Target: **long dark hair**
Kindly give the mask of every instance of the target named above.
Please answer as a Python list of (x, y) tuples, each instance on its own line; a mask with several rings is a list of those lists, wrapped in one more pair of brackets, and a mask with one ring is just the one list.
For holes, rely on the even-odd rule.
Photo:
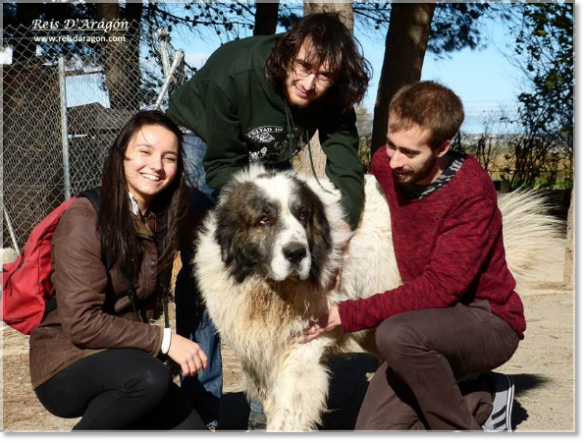
[(127, 122), (110, 148), (105, 164), (102, 178), (101, 205), (98, 217), (98, 228), (101, 234), (103, 250), (112, 258), (113, 266), (124, 266), (129, 258), (136, 257), (138, 250), (138, 240), (130, 209), (130, 201), (124, 167), (127, 148), (131, 139), (143, 126), (150, 125), (162, 126), (175, 134), (178, 140), (179, 152), (177, 160), (177, 173), (172, 182), (160, 193), (156, 195), (149, 208), (157, 218), (157, 238), (159, 253), (157, 273), (167, 272), (171, 270), (178, 245), (179, 226), (181, 219), (185, 212), (186, 192), (182, 155), (182, 133), (177, 125), (160, 111), (140, 111)]
[(338, 13), (325, 12), (307, 15), (294, 25), (291, 30), (281, 37), (273, 49), (266, 62), (265, 68), (268, 81), (278, 91), (282, 90), (287, 73), (291, 70), (294, 59), (303, 44), (307, 42), (311, 44), (311, 49), (308, 53), (307, 62), (315, 69), (327, 61), (333, 76), (334, 83), (325, 95), (345, 110), (349, 110), (355, 104), (361, 102), (367, 90), (372, 71), (369, 62), (364, 58), (360, 44), (356, 41), (351, 33), (341, 21)]

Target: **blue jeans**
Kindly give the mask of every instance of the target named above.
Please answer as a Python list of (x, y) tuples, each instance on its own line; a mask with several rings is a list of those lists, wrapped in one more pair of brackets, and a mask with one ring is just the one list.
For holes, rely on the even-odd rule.
[[(194, 252), (191, 242), (183, 245), (180, 252), (183, 266), (177, 277), (175, 293), (176, 303), (176, 321), (177, 333), (198, 343), (209, 359), (207, 369), (198, 373), (197, 377), (181, 377), (181, 387), (207, 425), (217, 427), (219, 423), (219, 411), (223, 385), (222, 374), (221, 342), (215, 326), (209, 316), (196, 283), (193, 277), (191, 264), (194, 256)], [(213, 190), (206, 185), (203, 167), (203, 157), (207, 146), (199, 137), (189, 134), (184, 136), (183, 149), (183, 158), (187, 183), (192, 188), (197, 189), (202, 192), (193, 191), (190, 195), (190, 207), (200, 213), (212, 208), (215, 204), (212, 196)]]
[[(181, 335), (197, 342), (208, 357), (208, 368), (204, 371), (200, 371), (197, 377), (182, 377), (181, 382), (182, 388), (204, 421), (209, 426), (218, 427), (220, 402), (223, 389), (221, 347), (220, 337), (208, 313), (196, 283), (192, 275), (191, 264), (194, 254), (192, 244), (184, 245), (181, 250), (181, 258), (184, 265), (178, 275), (176, 285), (176, 316), (177, 332)], [(186, 177), (188, 185), (199, 190), (191, 195), (190, 204), (198, 213), (214, 207), (215, 201), (213, 196), (214, 190), (207, 185), (203, 164), (203, 160), (207, 147), (206, 143), (200, 138), (193, 134), (185, 134), (183, 144), (183, 157)], [(251, 404), (251, 414), (256, 413), (255, 417), (265, 417), (262, 405), (254, 398)], [(258, 429), (260, 426), (253, 424), (253, 428)], [(259, 422), (258, 418), (253, 421)]]
[(194, 134), (190, 133), (191, 134), (184, 134), (183, 141), (183, 157), (186, 179), (188, 186), (199, 189), (202, 192), (208, 196), (212, 197), (214, 192), (208, 185), (205, 178), (205, 173), (203, 165), (203, 159), (207, 149), (207, 144), (200, 138)]

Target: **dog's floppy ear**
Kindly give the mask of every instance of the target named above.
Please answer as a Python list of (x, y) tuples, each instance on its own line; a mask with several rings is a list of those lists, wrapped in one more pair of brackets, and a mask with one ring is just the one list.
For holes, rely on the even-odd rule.
[(222, 260), (225, 264), (229, 264), (235, 259), (235, 240), (237, 232), (235, 224), (227, 222), (226, 215), (220, 210), (217, 215), (218, 217), (218, 223), (215, 232), (215, 238), (221, 249), (221, 256)]
[(331, 228), (326, 215), (323, 205), (320, 202), (315, 205), (315, 211), (312, 218), (312, 225), (310, 240), (310, 247), (312, 258), (312, 270), (311, 275), (316, 278), (321, 274), (321, 264), (325, 262), (325, 257), (330, 253), (332, 246)]
[(222, 261), (228, 266), (230, 266), (230, 274), (236, 279), (238, 283), (242, 283), (254, 270), (258, 264), (260, 259), (258, 250), (254, 245), (246, 244), (239, 244), (237, 240), (238, 236), (237, 223), (232, 223), (226, 222), (228, 216), (222, 217), (222, 212), (219, 213), (220, 220), (225, 220), (218, 223), (215, 233), (215, 238), (220, 246), (221, 250)]
[(260, 261), (260, 256), (258, 248), (254, 245), (249, 244), (247, 245), (238, 245), (236, 251), (234, 264), (230, 271), (231, 275), (235, 278), (238, 283), (242, 283), (246, 278), (254, 272)]

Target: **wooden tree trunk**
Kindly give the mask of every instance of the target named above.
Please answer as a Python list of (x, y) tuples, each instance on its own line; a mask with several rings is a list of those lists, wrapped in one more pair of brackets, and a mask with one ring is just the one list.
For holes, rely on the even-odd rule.
[(139, 93), (140, 77), (139, 52), (140, 48), (140, 22), (142, 11), (142, 3), (127, 3), (124, 15), (120, 9), (118, 3), (100, 3), (96, 4), (99, 17), (106, 20), (127, 19), (130, 23), (127, 33), (112, 31), (112, 35), (120, 36), (125, 34), (125, 41), (106, 42), (107, 54), (105, 62), (106, 70), (106, 82), (109, 93), (110, 104), (113, 109), (119, 109), (138, 110), (140, 103)]
[(32, 31), (32, 22), (36, 19), (40, 19), (43, 7), (43, 3), (21, 4), (15, 5), (17, 6), (15, 21), (12, 25), (18, 30), (14, 43), (12, 59), (13, 57), (13, 63), (19, 62), (24, 64), (29, 62), (36, 57), (36, 43), (32, 40), (36, 33)]
[(257, 0), (256, 3), (255, 22), (253, 35), (270, 35), (275, 34), (277, 26), (279, 5), (279, 1), (278, 0), (268, 3), (266, 1), (262, 1)]
[[(307, 175), (313, 175), (313, 171), (311, 165), (312, 160), (316, 175), (321, 178), (325, 176), (325, 169), (327, 161), (327, 157), (321, 148), (319, 141), (319, 133), (318, 130), (309, 143), (309, 147), (304, 149), (294, 158), (293, 163), (294, 169)], [(354, 18), (352, 6), (352, 2), (344, 3), (333, 3), (319, 0), (321, 1), (304, 2), (304, 14), (324, 12), (339, 12), (342, 21), (351, 32), (353, 31)]]
[(313, 1), (304, 1), (304, 15), (307, 15), (311, 13), (328, 12), (336, 12), (340, 13), (340, 18), (347, 28), (353, 31), (354, 23), (354, 15), (352, 6), (352, 2), (332, 2), (332, 0), (315, 0)]
[(431, 29), (431, 25), (435, 8), (435, 3), (393, 3), (388, 31), (385, 46), (385, 52), (373, 118), (373, 134), (371, 148), (372, 154), (385, 143), (388, 123), (388, 107), (394, 94), (403, 86), (420, 80), (424, 58)]
[(570, 208), (568, 212), (567, 225), (567, 233), (565, 253), (564, 285), (566, 289), (573, 290), (575, 286), (575, 271), (574, 256), (575, 240), (574, 205), (574, 200), (575, 188), (572, 189)]

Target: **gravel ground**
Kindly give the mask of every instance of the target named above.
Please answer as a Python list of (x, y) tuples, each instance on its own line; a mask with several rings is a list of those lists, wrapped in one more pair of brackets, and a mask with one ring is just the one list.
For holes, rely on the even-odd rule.
[[(564, 290), (561, 283), (563, 266), (563, 251), (552, 251), (552, 273), (534, 286), (523, 298), (528, 326), (526, 336), (514, 357), (497, 371), (513, 375), (516, 387), (513, 415), (514, 429), (518, 432), (541, 431), (575, 431), (575, 329), (574, 314), (575, 292)], [(3, 413), (0, 425), (6, 431), (69, 431), (78, 419), (65, 420), (52, 416), (40, 405), (31, 388), (28, 370), (28, 338), (9, 328), (2, 327), (3, 343), (2, 351), (3, 373)], [(330, 411), (325, 415), (323, 429), (330, 430), (352, 430), (363, 397), (367, 387), (367, 374), (376, 370), (376, 361), (370, 356), (362, 354), (331, 357), (330, 364), (333, 376), (328, 406)], [(242, 391), (240, 361), (229, 348), (224, 348), (224, 397), (221, 412), (222, 430), (245, 430), (248, 408)]]

